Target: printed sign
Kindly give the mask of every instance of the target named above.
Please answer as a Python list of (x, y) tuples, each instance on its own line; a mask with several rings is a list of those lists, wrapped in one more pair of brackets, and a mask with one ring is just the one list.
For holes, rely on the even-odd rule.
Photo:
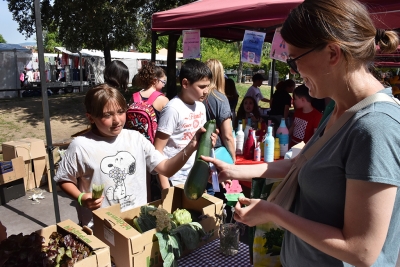
[(279, 28), (277, 28), (274, 35), (272, 43), (270, 55), (270, 58), (278, 60), (286, 63), (286, 61), (288, 57), (288, 52), (286, 43), (283, 39), (280, 33), (281, 27)]
[(262, 50), (265, 37), (265, 33), (253, 31), (250, 31), (246, 30), (244, 36), (241, 54), (241, 61), (257, 65), (260, 65), (261, 62)]
[(200, 30), (183, 30), (183, 57), (184, 59), (195, 58), (199, 58), (201, 57), (200, 50)]

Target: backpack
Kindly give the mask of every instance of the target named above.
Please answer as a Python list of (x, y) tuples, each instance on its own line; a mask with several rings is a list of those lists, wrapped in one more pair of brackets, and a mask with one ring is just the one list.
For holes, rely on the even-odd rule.
[(129, 107), (126, 113), (126, 121), (125, 128), (138, 131), (144, 135), (151, 143), (154, 143), (155, 134), (158, 126), (156, 114), (154, 109), (152, 105), (155, 100), (158, 96), (163, 95), (161, 92), (156, 91), (152, 93), (147, 101), (143, 101), (139, 92), (134, 93), (132, 97), (133, 103)]

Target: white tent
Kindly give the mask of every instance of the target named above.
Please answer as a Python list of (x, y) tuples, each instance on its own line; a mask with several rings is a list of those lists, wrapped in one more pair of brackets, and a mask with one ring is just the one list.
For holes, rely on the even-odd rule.
[[(20, 83), (19, 77), (25, 66), (28, 64), (32, 57), (32, 53), (30, 49), (28, 49), (16, 44), (8, 44), (0, 43), (0, 89), (17, 89), (21, 88)], [(10, 98), (15, 97), (18, 95), (17, 91), (0, 91), (0, 98)]]
[[(96, 84), (103, 83), (104, 81), (103, 73), (105, 66), (104, 55), (103, 51), (86, 49), (82, 49), (80, 52), (82, 56), (86, 60), (89, 74), (94, 75), (94, 79)], [(122, 51), (117, 51), (111, 50), (111, 60), (119, 60), (126, 64), (129, 70), (130, 75), (129, 80), (130, 82), (136, 73), (137, 75), (138, 70), (141, 66), (141, 60), (151, 61), (151, 54), (149, 53), (128, 52)], [(156, 64), (162, 65), (166, 64), (167, 59), (167, 55), (161, 53), (156, 55)], [(71, 56), (78, 57), (80, 54), (69, 51), (63, 47), (56, 47), (54, 48), (60, 52), (65, 53)], [(177, 53), (177, 61), (179, 65), (183, 59)]]

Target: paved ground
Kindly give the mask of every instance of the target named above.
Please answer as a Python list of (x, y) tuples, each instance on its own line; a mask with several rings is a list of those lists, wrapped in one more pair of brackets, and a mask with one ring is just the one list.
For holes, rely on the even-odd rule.
[[(24, 235), (32, 233), (32, 232), (48, 226), (53, 225), (56, 223), (53, 200), (53, 194), (47, 191), (46, 189), (36, 188), (37, 189), (27, 191), (25, 196), (9, 202), (4, 205), (0, 206), (0, 219), (7, 228), (7, 235), (23, 233)], [(58, 198), (61, 221), (68, 219), (78, 223), (77, 215), (74, 203), (64, 192), (58, 192)], [(39, 200), (40, 204), (28, 198), (35, 193), (39, 193), (41, 192), (45, 198)]]

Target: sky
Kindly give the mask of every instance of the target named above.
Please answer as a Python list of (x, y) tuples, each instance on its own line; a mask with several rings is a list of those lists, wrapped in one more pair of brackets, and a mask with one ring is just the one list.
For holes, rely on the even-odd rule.
[(25, 36), (18, 32), (18, 23), (12, 19), (12, 15), (10, 11), (8, 9), (8, 2), (3, 0), (0, 0), (0, 33), (6, 41), (7, 43), (12, 44), (18, 44), (28, 42), (35, 42), (36, 35), (35, 34), (26, 40), (25, 41)]

